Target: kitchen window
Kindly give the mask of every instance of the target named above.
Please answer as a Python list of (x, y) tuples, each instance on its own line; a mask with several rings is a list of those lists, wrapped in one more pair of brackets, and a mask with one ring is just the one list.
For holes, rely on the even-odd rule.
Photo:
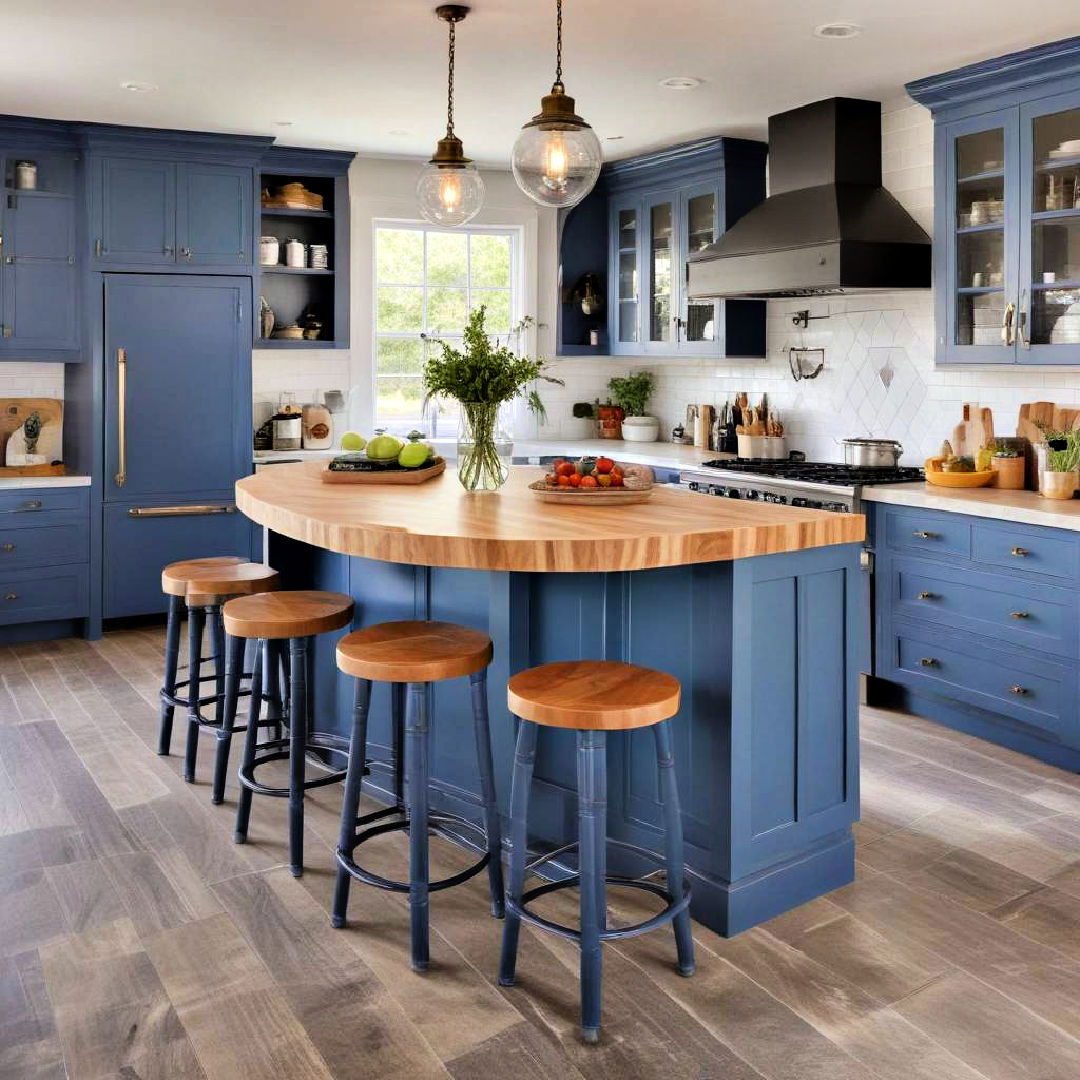
[(482, 305), (486, 307), (486, 326), (492, 334), (504, 337), (520, 319), (520, 230), (504, 228), (448, 230), (398, 223), (377, 223), (374, 240), (374, 390), (376, 426), (402, 432), (418, 426), (429, 435), (452, 436), (457, 414), (457, 402), (443, 402), (438, 416), (422, 416), (422, 368), (429, 351), (439, 346), (422, 338), (421, 334), (459, 344), (469, 312)]

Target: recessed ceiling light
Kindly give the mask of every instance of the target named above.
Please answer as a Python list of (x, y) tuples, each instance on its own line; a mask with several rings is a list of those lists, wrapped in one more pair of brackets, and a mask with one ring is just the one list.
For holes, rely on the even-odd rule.
[(857, 36), (863, 32), (863, 27), (850, 22), (838, 21), (822, 24), (815, 27), (813, 33), (820, 38), (841, 39)]
[(388, 135), (396, 137), (402, 137), (407, 136), (411, 133), (404, 129), (392, 129), (387, 132)]
[(287, 128), (293, 126), (294, 121), (288, 120), (276, 120), (272, 122), (274, 126), (282, 128)]
[(606, 136), (606, 141), (618, 141), (623, 139), (625, 137), (622, 135), (612, 135), (610, 136)]
[(660, 80), (659, 84), (662, 88), (679, 91), (687, 91), (695, 89), (700, 86), (703, 80), (697, 77), (685, 76), (675, 76)]
[(159, 88), (157, 84), (141, 81), (125, 81), (120, 84), (121, 88), (132, 93), (151, 93), (157, 91)]

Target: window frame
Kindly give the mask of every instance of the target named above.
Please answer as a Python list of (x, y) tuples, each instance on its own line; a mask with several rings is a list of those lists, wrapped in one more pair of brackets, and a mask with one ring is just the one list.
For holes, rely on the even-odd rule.
[[(507, 288), (497, 287), (473, 286), (471, 279), (471, 244), (466, 244), (466, 282), (464, 286), (467, 312), (471, 310), (473, 292), (497, 291), (510, 293), (510, 327), (517, 325), (523, 317), (523, 298), (526, 284), (524, 266), (525, 229), (519, 225), (479, 225), (455, 228), (433, 226), (426, 222), (381, 217), (372, 219), (371, 248), (371, 350), (370, 383), (373, 425), (379, 429), (420, 427), (424, 421), (423, 415), (407, 418), (379, 416), (379, 384), (381, 379), (412, 377), (394, 374), (379, 375), (379, 340), (414, 341), (423, 333), (435, 333), (427, 328), (427, 295), (432, 288), (457, 288), (461, 286), (432, 285), (427, 278), (427, 255), (428, 235), (437, 234), (462, 236), (483, 235), (506, 236), (510, 242), (510, 284)], [(380, 230), (397, 231), (415, 231), (424, 234), (424, 276), (421, 282), (380, 281), (378, 270)], [(424, 327), (420, 333), (409, 331), (380, 331), (378, 326), (379, 292), (380, 287), (419, 289), (423, 291), (422, 320)], [(462, 336), (460, 332), (440, 334), (446, 341), (460, 341)]]

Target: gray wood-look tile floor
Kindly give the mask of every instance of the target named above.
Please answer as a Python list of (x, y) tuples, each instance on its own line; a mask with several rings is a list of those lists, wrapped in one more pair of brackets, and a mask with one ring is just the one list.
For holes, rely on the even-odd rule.
[[(572, 945), (525, 929), (517, 988), (495, 986), (500, 924), (488, 918), (484, 877), (433, 897), (433, 968), (425, 977), (409, 971), (405, 897), (355, 886), (347, 930), (333, 931), (327, 917), (339, 790), (318, 789), (308, 801), (308, 873), (295, 881), (286, 869), (284, 804), (256, 798), (249, 845), (231, 844), (235, 787), (220, 808), (209, 805), (210, 741), (203, 740), (198, 785), (179, 779), (179, 758), (154, 754), (161, 632), (151, 629), (116, 632), (95, 643), (72, 640), (0, 648), (0, 1073), (5, 1078), (351, 1078), (723, 1078), (727, 1080), (1076, 1080), (1080, 1075), (1080, 778), (905, 715), (865, 709), (858, 881), (730, 941), (697, 926), (698, 974), (688, 981), (674, 974), (671, 934), (664, 931), (607, 948), (604, 1030), (600, 1047), (577, 1042), (576, 962)], [(364, 850), (373, 867), (400, 874), (403, 837)], [(436, 871), (460, 864), (462, 854), (440, 844), (433, 853)], [(640, 916), (621, 896), (612, 919)], [(565, 920), (573, 898), (560, 896), (551, 906)]]

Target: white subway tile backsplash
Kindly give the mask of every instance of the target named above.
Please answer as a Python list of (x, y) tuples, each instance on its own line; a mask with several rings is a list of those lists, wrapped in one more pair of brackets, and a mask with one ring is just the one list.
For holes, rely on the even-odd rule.
[(64, 399), (64, 365), (60, 363), (49, 363), (14, 361), (0, 362), (0, 397), (35, 397)]

